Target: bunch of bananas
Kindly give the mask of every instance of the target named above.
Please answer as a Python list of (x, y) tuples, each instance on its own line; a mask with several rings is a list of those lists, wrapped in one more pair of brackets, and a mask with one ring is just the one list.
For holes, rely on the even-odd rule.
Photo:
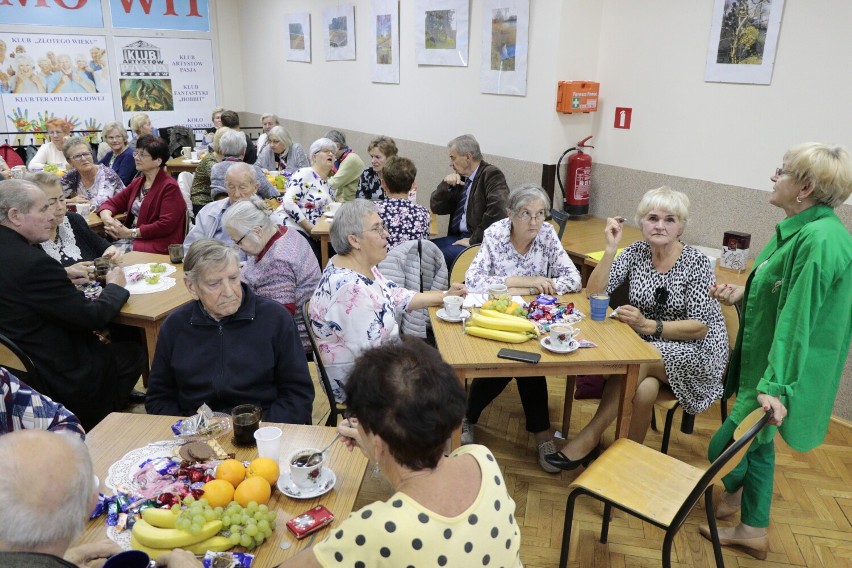
[(509, 343), (522, 343), (538, 336), (539, 332), (537, 326), (529, 320), (488, 309), (480, 309), (478, 313), (473, 313), (466, 324), (465, 331), (468, 335)]
[(131, 548), (145, 552), (152, 558), (156, 559), (160, 555), (169, 552), (175, 548), (184, 548), (196, 554), (205, 554), (207, 550), (224, 551), (234, 546), (227, 537), (215, 535), (222, 529), (222, 521), (216, 520), (206, 522), (200, 532), (194, 535), (187, 531), (174, 528), (176, 516), (171, 510), (150, 508), (142, 511), (142, 519), (137, 520), (132, 529), (130, 542)]

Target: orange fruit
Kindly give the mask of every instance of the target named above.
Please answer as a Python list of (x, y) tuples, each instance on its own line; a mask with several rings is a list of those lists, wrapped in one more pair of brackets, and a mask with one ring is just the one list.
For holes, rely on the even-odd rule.
[(229, 481), (221, 479), (214, 479), (204, 484), (201, 489), (204, 493), (203, 497), (207, 500), (210, 507), (226, 507), (232, 500), (234, 495), (235, 489)]
[(259, 476), (267, 480), (270, 485), (274, 485), (278, 480), (280, 473), (278, 462), (270, 458), (257, 458), (250, 463), (246, 471), (246, 479)]
[(271, 496), (271, 485), (262, 477), (256, 476), (244, 480), (236, 489), (233, 499), (243, 507), (247, 507), (249, 502), (254, 501), (259, 504), (266, 504), (269, 500)]
[(235, 459), (226, 459), (217, 466), (215, 473), (215, 478), (218, 480), (224, 480), (230, 483), (235, 488), (242, 482), (246, 475), (246, 470), (242, 463)]

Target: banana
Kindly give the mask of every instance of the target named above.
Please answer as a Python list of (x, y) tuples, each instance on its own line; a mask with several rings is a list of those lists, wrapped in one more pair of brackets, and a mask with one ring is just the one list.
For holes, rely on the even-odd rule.
[(146, 522), (154, 527), (171, 529), (175, 528), (175, 524), (177, 517), (170, 509), (150, 508), (142, 510), (142, 517)]
[(524, 321), (530, 321), (522, 317), (517, 316), (491, 309), (487, 309), (483, 307), (478, 312), (484, 316), (508, 319), (511, 321), (517, 320)]
[(511, 343), (522, 343), (529, 340), (530, 336), (525, 333), (492, 329), (471, 325), (467, 325), (465, 332), (469, 335), (482, 338)]
[(151, 525), (143, 519), (139, 519), (134, 525), (132, 532), (140, 544), (154, 548), (182, 548), (205, 540), (217, 534), (222, 528), (221, 520), (208, 521), (202, 528), (201, 532), (195, 535), (187, 531), (176, 529), (158, 528)]
[[(221, 552), (229, 549), (234, 546), (227, 537), (219, 536), (215, 536), (195, 544), (183, 548), (197, 555), (204, 555), (208, 551)], [(150, 558), (155, 560), (162, 555), (172, 551), (174, 549), (162, 548), (154, 548), (142, 545), (131, 532), (130, 543), (130, 547), (135, 550), (139, 550), (145, 552)]]
[(518, 332), (526, 332), (537, 333), (536, 325), (528, 320), (513, 316), (508, 316), (507, 318), (499, 317), (493, 317), (481, 311), (470, 316), (469, 324), (490, 329)]

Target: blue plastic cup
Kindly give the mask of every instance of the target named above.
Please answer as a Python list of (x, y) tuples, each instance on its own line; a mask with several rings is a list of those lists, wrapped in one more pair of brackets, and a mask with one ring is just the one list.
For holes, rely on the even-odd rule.
[(602, 293), (596, 293), (590, 295), (590, 305), (591, 319), (594, 321), (603, 321), (606, 319), (607, 311), (609, 304), (609, 295)]

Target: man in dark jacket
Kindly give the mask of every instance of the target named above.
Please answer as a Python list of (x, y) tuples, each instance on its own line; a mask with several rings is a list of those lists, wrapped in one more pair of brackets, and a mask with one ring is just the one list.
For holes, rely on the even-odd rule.
[(129, 342), (102, 343), (92, 332), (104, 328), (113, 320), (129, 297), (122, 270), (116, 267), (108, 273), (105, 286), (98, 300), (90, 301), (71, 283), (63, 267), (35, 244), (49, 239), (53, 225), (53, 209), (44, 192), (31, 182), (20, 180), (0, 181), (0, 283), (0, 332), (16, 343), (33, 361), (44, 384), (44, 393), (76, 414), (85, 428), (90, 429), (109, 413), (123, 409), (146, 363), (144, 350), (140, 344)]
[(432, 212), (439, 215), (451, 214), (448, 236), (432, 240), (443, 251), (449, 270), (457, 256), (468, 246), (481, 243), (484, 230), (494, 222), (506, 217), (506, 202), (509, 190), (504, 174), (495, 166), (484, 162), (478, 142), (472, 135), (461, 135), (447, 144), (451, 167), (454, 171), (446, 176), (431, 195), (430, 206)]
[(229, 412), (236, 405), (250, 403), (262, 406), (264, 421), (300, 424), (311, 423), (314, 389), (297, 328), (291, 315), (283, 306), (271, 300), (257, 296), (240, 281), (239, 257), (234, 249), (215, 239), (199, 239), (191, 245), (184, 259), (185, 283), (194, 301), (173, 312), (164, 323), (159, 334), (146, 397), (146, 410), (150, 414), (191, 416), (205, 402), (213, 411)]

